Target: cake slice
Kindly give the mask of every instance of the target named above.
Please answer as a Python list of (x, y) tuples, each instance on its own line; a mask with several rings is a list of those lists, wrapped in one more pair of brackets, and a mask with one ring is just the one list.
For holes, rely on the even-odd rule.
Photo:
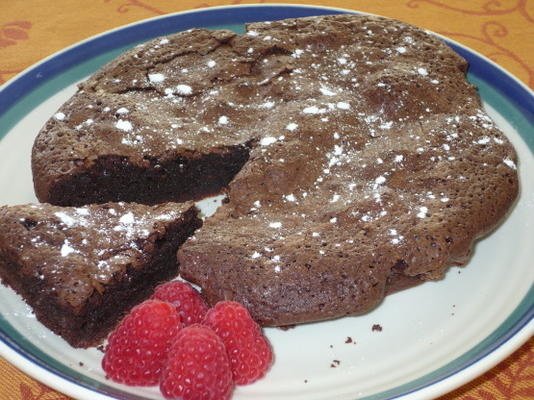
[(156, 284), (176, 276), (178, 271), (175, 254), (179, 247), (202, 223), (198, 216), (198, 210), (190, 203), (179, 204), (167, 203), (152, 207), (138, 204), (108, 203), (75, 208), (54, 206), (47, 204), (31, 204), (0, 208), (0, 275), (3, 283), (18, 292), (33, 309), (39, 321), (62, 337), (74, 347), (88, 347), (98, 344), (109, 332), (125, 312), (148, 296)]

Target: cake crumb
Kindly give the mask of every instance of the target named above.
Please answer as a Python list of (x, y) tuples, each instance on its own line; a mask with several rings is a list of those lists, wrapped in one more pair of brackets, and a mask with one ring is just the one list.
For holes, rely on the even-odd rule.
[(372, 327), (372, 331), (376, 331), (381, 332), (383, 329), (381, 325), (379, 324), (374, 324)]
[(279, 326), (278, 328), (283, 331), (287, 331), (291, 329), (293, 329), (297, 326), (295, 325), (286, 325), (284, 326)]
[(338, 360), (334, 359), (330, 365), (331, 368), (335, 368), (340, 365), (341, 362)]

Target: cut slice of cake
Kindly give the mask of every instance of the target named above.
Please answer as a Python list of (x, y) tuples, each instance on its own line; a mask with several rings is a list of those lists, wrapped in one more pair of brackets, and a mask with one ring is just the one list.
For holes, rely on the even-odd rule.
[(54, 206), (46, 204), (31, 204), (0, 208), (0, 275), (3, 283), (18, 292), (33, 309), (38, 320), (75, 347), (87, 347), (98, 344), (111, 330), (120, 317), (134, 305), (150, 295), (154, 286), (177, 275), (178, 267), (175, 254), (180, 245), (202, 224), (196, 207), (190, 203), (181, 204), (167, 203), (152, 207), (138, 204), (107, 203), (76, 208)]

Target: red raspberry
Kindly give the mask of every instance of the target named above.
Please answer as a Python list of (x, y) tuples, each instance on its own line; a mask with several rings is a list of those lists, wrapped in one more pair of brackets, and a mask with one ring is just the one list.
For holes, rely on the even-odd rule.
[(147, 300), (133, 308), (129, 314), (121, 321), (114, 331), (110, 334), (102, 362), (102, 366), (108, 377), (117, 382), (129, 385), (157, 385), (170, 346), (174, 338), (183, 326), (173, 304), (157, 300)]
[(213, 329), (219, 336), (225, 345), (230, 361), (234, 378), (234, 382), (239, 385), (245, 385), (253, 382), (264, 376), (272, 363), (273, 356), (271, 348), (260, 327), (252, 318), (247, 309), (239, 303), (231, 301), (221, 301), (209, 310), (203, 323)]
[(195, 323), (200, 323), (203, 319), (208, 309), (208, 307), (203, 299), (198, 292), (188, 283), (180, 281), (172, 281), (160, 285), (156, 288), (154, 293), (151, 298), (169, 302), (175, 305), (177, 310), (181, 317), (184, 327)]
[(222, 341), (213, 330), (206, 326), (195, 324), (181, 330), (176, 337), (169, 352), (167, 363), (162, 373), (160, 383), (160, 389), (163, 395), (169, 399), (196, 400), (223, 400), (230, 399), (234, 386), (231, 369), (226, 351)]

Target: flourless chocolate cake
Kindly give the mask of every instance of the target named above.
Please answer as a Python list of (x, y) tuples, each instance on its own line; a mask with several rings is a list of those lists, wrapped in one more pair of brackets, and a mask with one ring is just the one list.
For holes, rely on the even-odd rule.
[(386, 293), (442, 277), (448, 266), (464, 264), (476, 239), (492, 230), (504, 217), (518, 194), (517, 158), (513, 147), (484, 111), (475, 87), (466, 81), (467, 62), (435, 36), (401, 22), (378, 17), (338, 15), (249, 24), (243, 36), (229, 31), (191, 30), (139, 45), (101, 69), (51, 118), (37, 137), (33, 150), (33, 174), (38, 199), (64, 205), (123, 200), (149, 203), (195, 199), (224, 190), (229, 199), (178, 252), (183, 277), (201, 286), (210, 304), (226, 298), (242, 302), (259, 322), (270, 326), (308, 322), (364, 313), (378, 304)]
[(182, 204), (168, 203), (152, 207), (138, 204), (108, 203), (77, 208), (52, 206), (47, 204), (25, 205), (0, 208), (0, 276), (3, 282), (20, 294), (33, 309), (38, 320), (65, 339), (74, 347), (87, 347), (98, 344), (108, 334), (120, 317), (134, 305), (148, 297), (156, 284), (176, 276), (178, 272), (175, 255), (178, 247), (202, 222), (197, 217), (197, 209), (189, 203)]

